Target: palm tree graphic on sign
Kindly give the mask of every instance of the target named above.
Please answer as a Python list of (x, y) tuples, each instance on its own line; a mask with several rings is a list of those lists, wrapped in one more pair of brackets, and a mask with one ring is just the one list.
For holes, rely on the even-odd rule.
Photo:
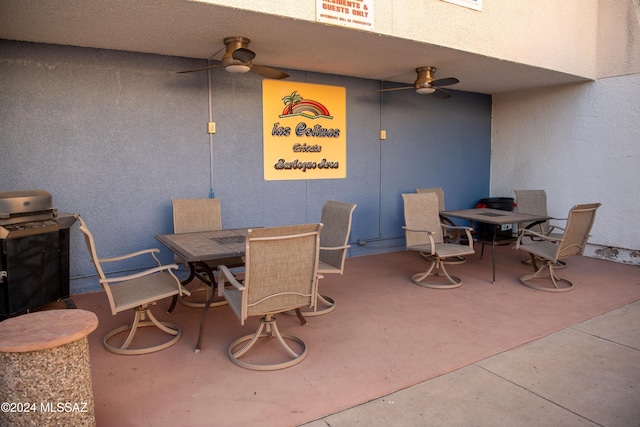
[(322, 103), (309, 99), (305, 99), (295, 91), (289, 95), (282, 98), (285, 107), (280, 117), (303, 116), (311, 119), (324, 118), (333, 119), (328, 110)]

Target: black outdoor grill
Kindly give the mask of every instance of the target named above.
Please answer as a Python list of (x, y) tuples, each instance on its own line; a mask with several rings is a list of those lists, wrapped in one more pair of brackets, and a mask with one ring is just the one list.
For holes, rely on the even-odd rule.
[(27, 312), (34, 308), (64, 299), (69, 297), (69, 250), (70, 228), (75, 220), (73, 215), (58, 215), (57, 209), (52, 207), (52, 195), (42, 190), (23, 191), (0, 192), (0, 242), (2, 246), (0, 257), (0, 321), (14, 315)]

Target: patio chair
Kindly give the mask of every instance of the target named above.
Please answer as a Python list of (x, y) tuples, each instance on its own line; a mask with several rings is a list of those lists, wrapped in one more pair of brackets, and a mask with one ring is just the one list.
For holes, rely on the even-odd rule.
[[(242, 325), (251, 316), (261, 316), (259, 327), (254, 334), (244, 336), (234, 341), (228, 348), (228, 354), (233, 363), (244, 368), (256, 370), (274, 370), (289, 367), (299, 363), (307, 356), (307, 344), (300, 338), (292, 335), (280, 333), (276, 321), (275, 314), (304, 307), (312, 307), (316, 304), (318, 273), (318, 265), (320, 234), (323, 224), (306, 224), (302, 225), (253, 229), (249, 230), (246, 239), (246, 266), (244, 282), (240, 283), (228, 268), (223, 265), (219, 266), (220, 272), (218, 291), (227, 301)], [(286, 354), (286, 361), (264, 361), (264, 357), (275, 356), (270, 353), (266, 356), (264, 350), (260, 354), (261, 362), (257, 361), (255, 353), (251, 358), (242, 359), (260, 338), (273, 338), (277, 340), (267, 340), (272, 343), (278, 342)], [(300, 349), (293, 349), (285, 340), (296, 343)]]
[[(351, 228), (353, 212), (357, 205), (329, 200), (324, 203), (322, 210), (321, 221), (323, 228), (320, 237), (320, 247), (318, 271), (321, 279), (326, 274), (343, 274), (347, 251), (351, 246), (347, 244)], [(311, 310), (303, 311), (304, 316), (311, 317), (326, 314), (334, 310), (336, 306), (333, 299), (325, 295), (317, 294), (318, 305)]]
[[(548, 215), (547, 206), (547, 198), (545, 190), (515, 190), (517, 207), (518, 212), (539, 215)], [(557, 226), (551, 225), (548, 221), (544, 221), (531, 228), (531, 229), (547, 236), (551, 236), (555, 229), (562, 230), (562, 228)], [(521, 228), (525, 228), (531, 225), (530, 223), (521, 223), (517, 225)], [(555, 233), (555, 237), (561, 236), (563, 233)], [(558, 218), (551, 218), (556, 219), (561, 220)]]
[[(439, 211), (445, 211), (446, 209), (443, 189), (438, 187), (431, 188), (417, 188), (416, 193), (435, 193), (438, 198)], [(460, 243), (463, 236), (465, 234), (463, 230), (447, 229), (443, 230), (444, 242), (451, 243)], [(449, 259), (444, 262), (447, 264), (460, 264), (466, 262), (466, 257), (454, 257), (456, 258)], [(440, 214), (440, 222), (452, 227), (457, 225), (450, 219)]]
[[(444, 261), (450, 258), (474, 254), (473, 241), (470, 227), (454, 227), (440, 223), (438, 197), (433, 193), (417, 193), (415, 194), (402, 194), (404, 202), (405, 233), (406, 241), (406, 249), (419, 252), (431, 264), (426, 272), (413, 274), (411, 278), (413, 283), (424, 287), (438, 289), (450, 289), (460, 287), (464, 281), (458, 277), (449, 275), (445, 268)], [(467, 244), (444, 243), (443, 229), (449, 229), (462, 230), (466, 232)], [(445, 282), (430, 280), (430, 276), (443, 277)]]
[[(222, 230), (221, 209), (220, 200), (216, 198), (192, 198), (190, 199), (172, 199), (174, 233), (189, 233)], [(191, 282), (196, 275), (201, 281), (198, 286), (190, 292), (195, 293), (201, 290), (207, 290), (207, 297), (205, 301), (208, 300), (211, 292), (216, 291), (209, 286), (204, 289), (201, 287), (207, 282), (215, 284), (214, 278), (208, 277), (203, 277), (201, 275), (208, 276), (208, 270), (212, 271), (216, 271), (218, 264), (223, 264), (230, 268), (242, 267), (244, 264), (244, 259), (240, 257), (231, 258), (213, 261), (204, 261), (209, 269), (207, 269), (195, 264), (194, 275), (185, 280), (185, 284)], [(206, 302), (200, 301), (189, 300), (185, 298), (179, 298), (180, 302), (184, 305), (191, 307), (203, 307)], [(175, 260), (176, 263), (186, 264), (187, 263), (176, 255)], [(217, 306), (221, 303), (218, 300), (210, 305)], [(172, 311), (174, 303), (169, 311)]]
[[(515, 248), (529, 253), (534, 273), (520, 277), (520, 282), (528, 287), (542, 291), (565, 292), (573, 289), (573, 283), (566, 279), (559, 278), (555, 272), (557, 261), (576, 255), (582, 256), (588, 240), (590, 231), (595, 220), (596, 210), (602, 204), (598, 203), (575, 205), (569, 212), (565, 230), (561, 237), (554, 237), (526, 229), (520, 229)], [(550, 284), (546, 285), (538, 285), (532, 282), (539, 279), (550, 279)], [(537, 239), (526, 244), (521, 243), (524, 237), (532, 237)], [(537, 262), (541, 262), (541, 267), (537, 266)]]
[[(181, 329), (176, 325), (171, 323), (158, 321), (150, 310), (150, 305), (161, 299), (188, 292), (181, 285), (173, 270), (178, 268), (177, 264), (162, 265), (155, 255), (161, 251), (155, 248), (143, 250), (120, 256), (108, 258), (98, 258), (93, 236), (80, 216), (76, 215), (80, 230), (84, 234), (86, 245), (99, 278), (100, 283), (104, 289), (113, 315), (126, 310), (133, 309), (135, 314), (132, 324), (117, 328), (106, 334), (103, 340), (103, 344), (108, 351), (118, 354), (129, 355), (138, 355), (158, 351), (169, 347), (179, 341), (181, 334)], [(108, 278), (102, 265), (109, 263), (133, 259), (137, 257), (150, 255), (157, 266), (137, 273), (116, 276), (110, 274)], [(157, 345), (134, 348), (130, 347), (140, 327), (154, 326), (171, 337)], [(110, 339), (124, 331), (129, 331), (127, 337), (120, 346), (110, 343)]]
[[(517, 207), (518, 212), (539, 215), (548, 215), (547, 204), (547, 198), (545, 190), (515, 190)], [(518, 224), (518, 228), (529, 228), (544, 235), (558, 238), (562, 236), (563, 227), (553, 225), (547, 220), (534, 225), (531, 223), (522, 223)], [(556, 269), (566, 267), (565, 261), (558, 261), (556, 265)], [(525, 264), (530, 265), (531, 261), (530, 257), (526, 257), (521, 260)], [(557, 220), (566, 221), (566, 218), (551, 218)], [(528, 237), (534, 240), (539, 240), (535, 237)], [(561, 232), (554, 232), (556, 230)]]

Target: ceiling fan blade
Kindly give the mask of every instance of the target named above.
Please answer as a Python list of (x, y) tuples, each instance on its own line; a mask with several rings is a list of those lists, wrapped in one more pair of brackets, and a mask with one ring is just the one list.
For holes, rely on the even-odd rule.
[(179, 73), (188, 73), (206, 70), (217, 68), (221, 67), (221, 63), (217, 65), (210, 66), (194, 69), (176, 72)]
[(404, 87), (390, 88), (377, 90), (377, 92), (384, 92), (401, 90), (410, 89), (415, 89), (415, 87), (413, 86), (408, 86)]
[(251, 67), (250, 71), (267, 78), (276, 79), (283, 79), (289, 77), (289, 75), (279, 70), (270, 67), (253, 64)]
[(437, 89), (431, 94), (435, 97), (440, 99), (444, 99), (451, 98), (451, 94), (445, 90), (440, 88), (437, 88), (437, 87), (433, 89)]
[(432, 86), (438, 86), (436, 87), (452, 85), (459, 83), (459, 79), (451, 77), (449, 78), (444, 78), (431, 81), (430, 84)]
[(235, 59), (246, 63), (247, 62), (251, 61), (256, 56), (255, 52), (245, 48), (239, 48), (235, 50), (234, 50), (232, 54), (233, 59)]

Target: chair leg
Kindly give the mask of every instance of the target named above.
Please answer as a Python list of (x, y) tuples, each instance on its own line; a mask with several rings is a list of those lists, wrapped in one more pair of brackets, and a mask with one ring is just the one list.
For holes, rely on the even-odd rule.
[[(253, 334), (244, 336), (234, 341), (228, 348), (228, 353), (231, 361), (235, 364), (244, 368), (254, 370), (274, 370), (286, 368), (298, 364), (307, 357), (307, 345), (302, 339), (292, 335), (280, 333), (274, 315), (266, 315), (260, 319), (260, 324), (257, 331)], [(244, 356), (254, 345), (260, 338), (275, 338), (290, 357), (290, 359), (284, 362), (269, 364), (263, 364), (253, 363), (241, 360), (240, 357)], [(299, 354), (291, 348), (287, 343), (285, 339), (297, 342), (302, 346), (302, 350)], [(248, 341), (240, 350), (234, 351), (237, 346)]]
[[(447, 271), (441, 259), (433, 257), (429, 257), (424, 255), (426, 259), (430, 259), (431, 264), (429, 268), (426, 272), (413, 274), (411, 277), (413, 283), (420, 286), (435, 289), (452, 289), (460, 287), (463, 283), (462, 279), (456, 276), (451, 276)], [(446, 283), (439, 283), (431, 281), (425, 281), (430, 277), (442, 277), (446, 278)]]
[[(330, 297), (318, 294), (317, 297), (317, 303), (315, 308), (301, 312), (304, 316), (309, 317), (313, 317), (322, 315), (327, 314), (335, 310), (336, 304), (334, 300)], [(296, 311), (300, 311), (299, 309)]]
[[(566, 279), (563, 279), (556, 275), (554, 270), (555, 264), (550, 261), (545, 261), (534, 273), (520, 277), (520, 282), (527, 287), (537, 290), (551, 292), (564, 292), (571, 291), (574, 287), (573, 283)], [(554, 287), (537, 285), (531, 282), (537, 279), (549, 280)], [(536, 265), (536, 260), (532, 259), (532, 264)]]
[[(302, 326), (307, 326), (308, 324), (307, 320), (306, 320), (301, 311), (300, 308), (298, 308), (294, 310)], [(288, 314), (290, 313), (286, 313), (284, 314)]]
[[(124, 355), (136, 355), (149, 353), (161, 350), (169, 347), (178, 342), (181, 336), (181, 331), (179, 327), (172, 323), (158, 321), (149, 309), (148, 304), (134, 308), (135, 316), (132, 325), (126, 325), (113, 330), (105, 335), (103, 342), (106, 349), (111, 352)], [(139, 348), (129, 348), (139, 328), (153, 326), (172, 336), (169, 340), (154, 346)], [(110, 344), (109, 340), (115, 336), (126, 331), (130, 331), (124, 343), (119, 347)], [(149, 321), (145, 321), (148, 316)]]
[(231, 353), (231, 349), (235, 347), (241, 342), (248, 341), (244, 338), (251, 337), (248, 343), (239, 350), (237, 352), (233, 352), (232, 355), (235, 359), (243, 356), (257, 341), (261, 337), (266, 337), (269, 335), (261, 333), (263, 332), (265, 326), (265, 322), (261, 319), (258, 330), (252, 335), (248, 335), (238, 340), (234, 341), (234, 343), (228, 348)]
[[(303, 311), (300, 309), (296, 309), (295, 312), (300, 320), (302, 325), (307, 325), (307, 321), (302, 316), (310, 317), (314, 317), (327, 314), (335, 310), (336, 304), (334, 300), (328, 296), (322, 295), (318, 293), (316, 306), (310, 309), (307, 309)], [(288, 315), (291, 315), (291, 312), (284, 312)]]

